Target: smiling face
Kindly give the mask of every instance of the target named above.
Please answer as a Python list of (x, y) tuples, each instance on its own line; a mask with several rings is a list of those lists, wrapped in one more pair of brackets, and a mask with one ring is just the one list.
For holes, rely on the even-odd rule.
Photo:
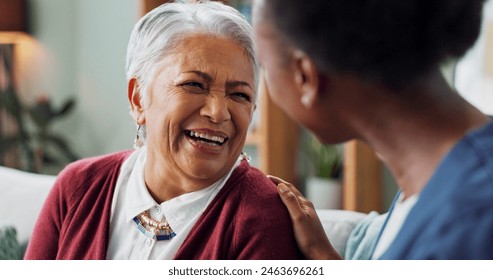
[(254, 74), (251, 65), (240, 44), (227, 39), (202, 35), (192, 35), (181, 40), (174, 52), (165, 56), (157, 66), (148, 86), (147, 98), (139, 104), (137, 98), (131, 97), (133, 115), (137, 122), (145, 125), (147, 154), (146, 171), (151, 170), (167, 180), (189, 183), (191, 179), (206, 187), (226, 175), (233, 166), (242, 150), (255, 106)]

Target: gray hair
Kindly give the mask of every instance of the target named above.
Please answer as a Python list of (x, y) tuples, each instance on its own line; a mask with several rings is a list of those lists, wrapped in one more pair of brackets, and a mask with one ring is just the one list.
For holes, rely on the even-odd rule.
[(233, 8), (218, 2), (201, 1), (193, 3), (176, 2), (164, 4), (151, 11), (138, 21), (131, 34), (127, 50), (126, 67), (126, 73), (127, 81), (135, 77), (139, 82), (143, 100), (147, 95), (147, 86), (156, 66), (165, 55), (173, 51), (180, 41), (188, 36), (196, 34), (208, 34), (227, 38), (239, 43), (244, 49), (253, 69), (255, 85), (256, 90), (258, 83), (258, 66), (253, 39), (253, 28), (239, 12)]

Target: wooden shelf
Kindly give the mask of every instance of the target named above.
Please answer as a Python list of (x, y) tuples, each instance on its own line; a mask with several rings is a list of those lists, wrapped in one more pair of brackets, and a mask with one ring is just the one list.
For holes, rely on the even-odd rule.
[(165, 3), (173, 1), (171, 0), (143, 0), (141, 1), (140, 2), (140, 14), (143, 15), (144, 15), (155, 8)]
[(343, 209), (367, 213), (371, 211), (375, 211), (382, 212), (383, 204), (382, 181), (381, 175), (382, 169), (382, 164), (370, 147), (362, 142), (354, 140), (345, 144), (344, 151), (344, 162)]
[(267, 174), (278, 176), (294, 184), (299, 185), (298, 179), (296, 175), (296, 167), (299, 136), (299, 126), (288, 117), (281, 109), (277, 107), (269, 97), (264, 79), (262, 77), (259, 89), (260, 99), (260, 118), (259, 126), (256, 137), (259, 154), (260, 169)]

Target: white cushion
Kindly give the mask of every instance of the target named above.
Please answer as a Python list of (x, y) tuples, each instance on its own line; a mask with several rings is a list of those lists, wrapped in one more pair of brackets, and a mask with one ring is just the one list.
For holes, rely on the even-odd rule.
[(352, 231), (360, 221), (361, 221), (368, 215), (360, 212), (344, 210), (326, 209), (317, 209), (317, 213), (324, 228), (325, 232), (334, 248), (340, 255), (344, 257), (348, 238)]
[(17, 236), (20, 244), (26, 244), (32, 232), (36, 220), (46, 197), (57, 176), (30, 173), (0, 166), (0, 223), (13, 225), (17, 231)]

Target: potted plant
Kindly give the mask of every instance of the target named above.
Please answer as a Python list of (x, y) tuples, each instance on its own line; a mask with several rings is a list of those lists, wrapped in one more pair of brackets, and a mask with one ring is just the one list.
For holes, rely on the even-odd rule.
[(35, 125), (36, 129), (32, 133), (32, 137), (34, 149), (40, 161), (39, 166), (45, 165), (57, 165), (75, 161), (79, 159), (78, 155), (73, 151), (68, 143), (63, 137), (52, 132), (50, 128), (55, 121), (68, 115), (72, 110), (75, 104), (75, 99), (71, 98), (66, 101), (58, 110), (54, 108), (47, 96), (41, 96), (36, 103), (26, 108), (26, 110), (31, 120)]
[[(75, 161), (79, 158), (72, 150), (65, 140), (60, 136), (51, 132), (49, 128), (52, 122), (67, 115), (72, 109), (75, 103), (74, 99), (70, 99), (59, 109), (54, 109), (47, 97), (42, 97), (34, 104), (30, 106), (26, 106), (22, 104), (13, 88), (9, 87), (8, 89), (0, 92), (0, 110), (5, 110), (18, 127), (18, 131), (11, 135), (4, 135), (0, 130), (0, 139), (2, 143), (0, 150), (0, 165), (4, 165), (4, 157), (10, 153), (17, 154), (18, 158), (16, 165), (12, 167), (31, 172), (40, 173), (42, 165), (58, 164)], [(63, 157), (53, 155), (49, 149), (50, 146), (57, 150)]]
[(325, 145), (319, 142), (315, 137), (311, 136), (308, 142), (307, 147), (309, 153), (309, 157), (312, 168), (311, 171), (306, 180), (306, 196), (314, 205), (317, 209), (341, 209), (342, 205), (342, 186), (341, 182), (343, 167), (342, 147), (339, 145)]

